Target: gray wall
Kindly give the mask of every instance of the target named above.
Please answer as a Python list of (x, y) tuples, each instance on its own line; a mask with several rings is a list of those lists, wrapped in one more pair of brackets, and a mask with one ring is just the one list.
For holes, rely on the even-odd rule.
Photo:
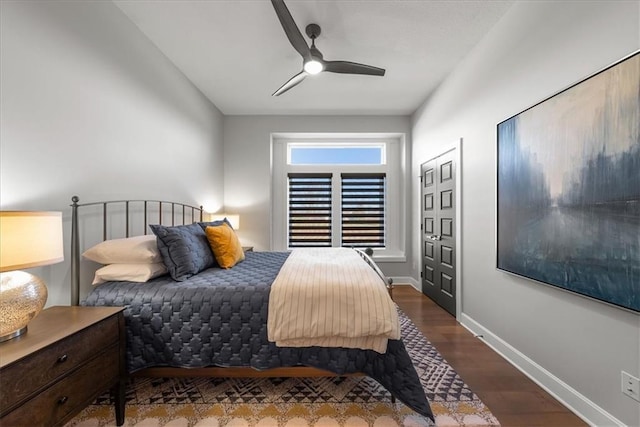
[[(257, 250), (270, 250), (271, 202), (270, 194), (271, 188), (270, 139), (272, 133), (285, 132), (346, 132), (394, 132), (406, 134), (407, 165), (409, 165), (410, 129), (410, 117), (390, 116), (226, 116), (224, 130), (225, 188), (225, 204), (227, 211), (241, 214), (241, 226), (238, 234), (243, 244), (255, 246)], [(409, 263), (387, 262), (380, 265), (387, 276), (407, 276)], [(411, 245), (407, 243), (407, 260), (411, 259)], [(408, 224), (409, 218), (408, 208), (405, 216)], [(410, 242), (408, 229), (406, 242)]]
[[(420, 164), (460, 137), (464, 138), (462, 153), (463, 213), (462, 217), (463, 261), (462, 321), (465, 325), (485, 335), (487, 342), (509, 357), (544, 386), (596, 425), (613, 425), (619, 422), (631, 426), (640, 426), (640, 404), (621, 393), (621, 369), (638, 376), (640, 372), (640, 316), (605, 304), (500, 272), (495, 269), (495, 213), (496, 127), (498, 123), (640, 48), (640, 2), (557, 2), (518, 2), (413, 117), (413, 174), (418, 176)], [(418, 229), (419, 187), (413, 186), (413, 228)], [(418, 254), (418, 241), (413, 241), (414, 254)]]
[(4, 210), (58, 210), (64, 212), (66, 262), (33, 270), (48, 283), (49, 294), (48, 305), (69, 304), (69, 243), (70, 197), (77, 194), (84, 202), (116, 198), (158, 198), (204, 205), (212, 209), (220, 208), (223, 198), (222, 115), (128, 19), (112, 2), (15, 2), (1, 1), (0, 68), (2, 93), (0, 109), (0, 207)]

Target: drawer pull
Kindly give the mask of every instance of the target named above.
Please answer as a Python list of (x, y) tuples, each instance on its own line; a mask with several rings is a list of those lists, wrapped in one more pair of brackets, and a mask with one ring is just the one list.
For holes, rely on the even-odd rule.
[(60, 356), (57, 360), (58, 363), (62, 363), (66, 362), (68, 358), (67, 354), (63, 354), (65, 355)]
[(64, 396), (58, 399), (58, 403), (59, 405), (63, 405), (68, 401), (68, 397), (66, 396)]

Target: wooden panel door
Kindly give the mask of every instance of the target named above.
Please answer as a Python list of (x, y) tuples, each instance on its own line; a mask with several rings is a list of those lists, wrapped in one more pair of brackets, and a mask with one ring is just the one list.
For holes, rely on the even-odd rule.
[(450, 151), (421, 165), (421, 203), (422, 289), (424, 294), (455, 316), (456, 312), (456, 246), (455, 223), (456, 219), (455, 192), (456, 188), (455, 151)]

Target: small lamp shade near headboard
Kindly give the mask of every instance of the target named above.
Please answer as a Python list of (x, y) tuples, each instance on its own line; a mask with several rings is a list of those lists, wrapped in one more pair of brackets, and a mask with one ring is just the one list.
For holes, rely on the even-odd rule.
[(210, 214), (210, 221), (215, 221), (222, 220), (226, 218), (229, 222), (234, 230), (239, 230), (240, 226), (240, 222), (239, 215), (237, 214), (230, 214), (223, 213), (219, 214)]

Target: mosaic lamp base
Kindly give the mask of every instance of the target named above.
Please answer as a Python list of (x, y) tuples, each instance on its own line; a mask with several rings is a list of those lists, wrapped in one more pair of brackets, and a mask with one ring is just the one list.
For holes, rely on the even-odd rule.
[(43, 281), (38, 277), (26, 272), (20, 271), (12, 271), (0, 273), (0, 342), (14, 338), (26, 332), (28, 323), (42, 310), (47, 299), (48, 294), (47, 289)]

